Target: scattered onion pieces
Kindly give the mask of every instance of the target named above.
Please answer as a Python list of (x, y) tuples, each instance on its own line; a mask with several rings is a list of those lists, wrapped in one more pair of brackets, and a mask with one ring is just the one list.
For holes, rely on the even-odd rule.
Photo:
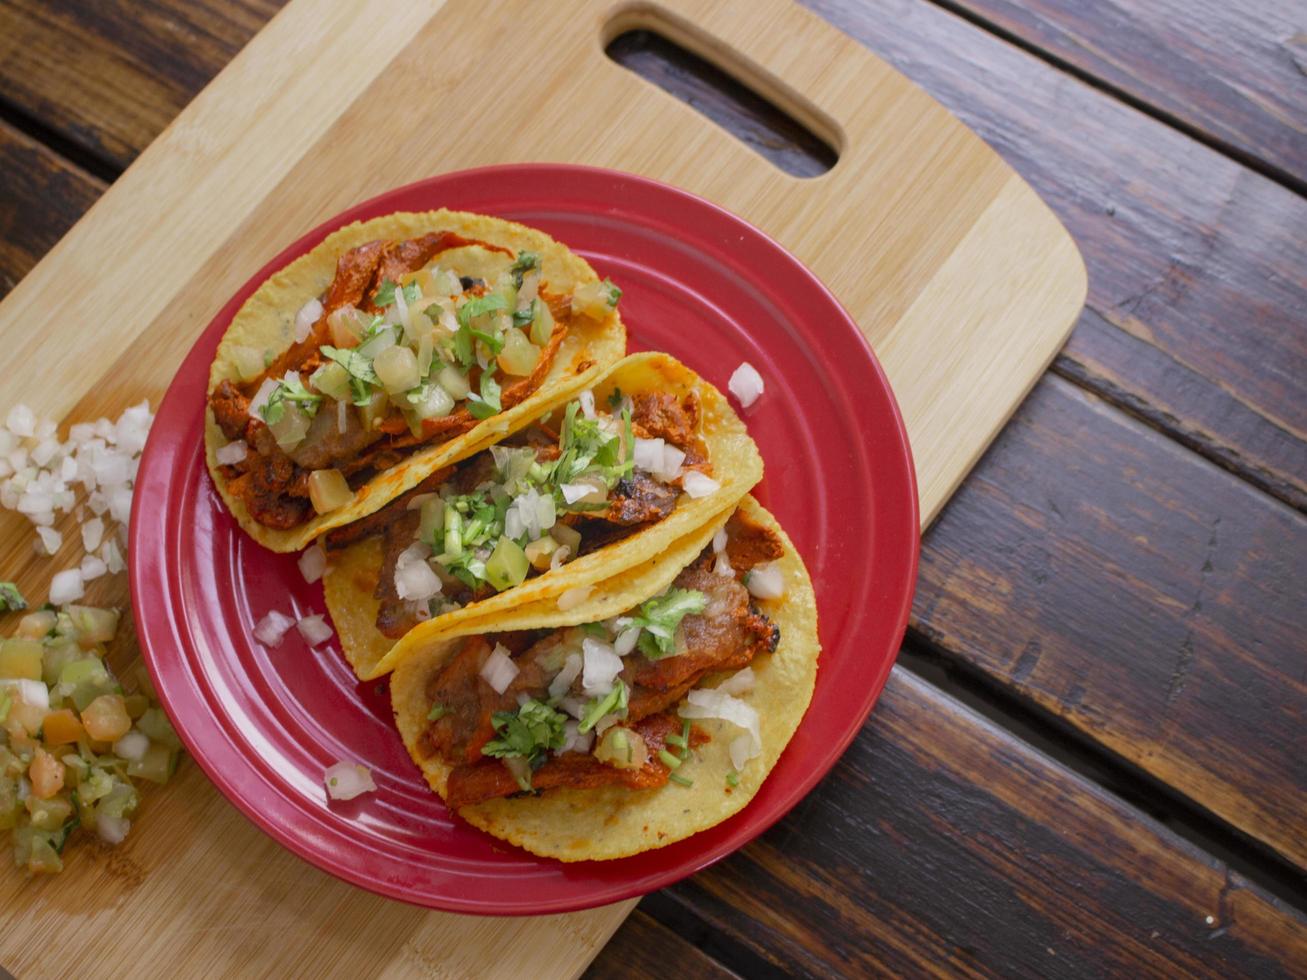
[(313, 584), (321, 579), (326, 569), (327, 560), (325, 551), (319, 543), (314, 544), (306, 548), (297, 561), (298, 567), (306, 583)]
[(315, 647), (331, 638), (333, 634), (333, 628), (326, 623), (322, 614), (301, 617), (296, 624), (297, 629), (310, 647)]
[(296, 620), (275, 610), (271, 610), (256, 625), (252, 633), (260, 643), (268, 647), (275, 647), (280, 645), (287, 631), (296, 624)]
[(364, 793), (373, 792), (377, 789), (372, 777), (371, 770), (360, 764), (342, 760), (324, 771), (324, 783), (328, 797), (337, 800), (351, 800)]
[(764, 382), (758, 371), (746, 361), (741, 363), (729, 378), (728, 388), (744, 408), (750, 407), (764, 391)]

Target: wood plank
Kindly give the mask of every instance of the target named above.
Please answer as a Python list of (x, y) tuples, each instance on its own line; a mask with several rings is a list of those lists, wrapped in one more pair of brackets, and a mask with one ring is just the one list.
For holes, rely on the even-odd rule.
[(809, 6), (904, 71), (993, 145), (1050, 203), (1081, 246), (1090, 271), (1088, 308), (1057, 364), (1062, 370), (1298, 508), (1307, 508), (1307, 239), (1307, 200), (922, 0), (890, 3), (858, 0), (809, 0)]
[(175, 0), (68, 0), (52, 4), (39, 0), (13, 0), (0, 6), (0, 99), (114, 170), (123, 170), (280, 7), (285, 0), (229, 0), (186, 3)]
[(0, 199), (6, 204), (0, 211), (0, 298), (8, 293), (17, 283), (62, 236), (102, 193), (105, 185), (21, 132), (0, 121)]
[(742, 852), (642, 903), (715, 958), (755, 961), (780, 974), (810, 977), (951, 974), (975, 976), (1148, 976), (1262, 977), (1298, 975), (1307, 959), (1307, 918), (1154, 822), (971, 712), (898, 667), (866, 728), (827, 779), (790, 815)]
[(1307, 25), (1297, 0), (1258, 0), (1254, 3), (1190, 2), (1159, 0), (1144, 4), (1110, 0), (1086, 4), (1077, 0), (949, 0), (973, 16), (1167, 116), (1238, 155), (1275, 170), (1300, 190), (1307, 186)]
[(637, 909), (618, 930), (583, 975), (588, 980), (633, 980), (640, 977), (676, 977), (697, 980), (734, 980), (738, 975), (704, 953), (680, 934), (664, 926), (648, 913)]
[(1039, 385), (925, 538), (912, 627), (940, 649), (1049, 709), (1088, 736), (1307, 869), (1307, 767), (1303, 739), (1307, 705), (1307, 519), (1062, 380), (1050, 377)]

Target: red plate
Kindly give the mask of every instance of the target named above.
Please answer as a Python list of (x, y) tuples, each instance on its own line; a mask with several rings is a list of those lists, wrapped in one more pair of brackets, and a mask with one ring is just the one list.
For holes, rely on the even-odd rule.
[[(663, 887), (733, 852), (777, 821), (828, 771), (863, 723), (886, 679), (905, 628), (918, 561), (918, 512), (913, 470), (904, 427), (885, 377), (855, 324), (826, 288), (792, 256), (752, 226), (700, 198), (641, 177), (566, 165), (517, 165), (465, 171), (431, 179), (379, 196), (327, 222), (287, 248), (247, 282), (200, 336), (161, 405), (138, 473), (131, 524), (132, 598), (142, 649), (163, 702), (188, 750), (224, 794), (276, 840), (331, 874), (387, 896), (451, 911), (490, 914), (554, 913), (602, 905)], [(202, 449), (206, 379), (218, 342), (235, 311), (264, 279), (345, 223), (397, 211), (442, 207), (494, 214), (541, 228), (573, 248), (623, 288), (621, 308), (634, 348), (665, 349), (723, 389), (737, 364), (748, 359), (765, 378), (766, 394), (743, 415), (766, 460), (767, 476), (756, 493), (786, 527), (811, 571), (818, 597), (823, 652), (813, 704), (795, 737), (755, 799), (740, 815), (675, 845), (619, 861), (564, 864), (514, 849), (461, 823), (427, 790), (394, 730), (386, 685), (357, 682), (334, 643), (312, 652), (293, 629), (279, 648), (269, 651), (252, 638), (253, 625), (272, 608), (300, 616), (325, 610), (320, 585), (305, 585), (293, 555), (274, 555), (249, 540), (225, 511), (205, 470)], [(379, 791), (345, 803), (327, 801), (321, 774), (338, 759), (358, 760), (371, 768)]]

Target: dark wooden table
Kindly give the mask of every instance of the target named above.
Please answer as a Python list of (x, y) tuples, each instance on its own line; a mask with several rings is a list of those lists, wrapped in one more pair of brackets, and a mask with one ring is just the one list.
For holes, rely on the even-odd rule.
[[(645, 900), (589, 971), (594, 977), (920, 974), (930, 972), (1006, 975), (1307, 975), (1307, 177), (1307, 8), (1295, 0), (1196, 5), (1175, 0), (813, 0), (812, 8), (917, 81), (998, 149), (1053, 206), (1079, 242), (1090, 271), (1089, 301), (1069, 344), (925, 537), (917, 599), (899, 663), (867, 727), (831, 775), (780, 825), (726, 862)], [(0, 23), (0, 291), (10, 289), (279, 5), (273, 0), (4, 1)], [(809, 174), (830, 166), (830, 152), (728, 80), (649, 36), (625, 36), (609, 53), (698, 107), (786, 167)]]

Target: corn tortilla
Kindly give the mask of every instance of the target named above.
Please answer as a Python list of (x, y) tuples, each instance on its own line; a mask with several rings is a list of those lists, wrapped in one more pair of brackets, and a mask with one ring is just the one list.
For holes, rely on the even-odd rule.
[[(778, 600), (757, 600), (758, 607), (781, 628), (777, 650), (754, 659), (755, 689), (743, 698), (759, 712), (763, 754), (745, 764), (734, 787), (726, 782), (732, 769), (728, 745), (741, 731), (725, 722), (708, 720), (694, 722), (710, 736), (676, 771), (694, 782), (688, 787), (671, 782), (661, 788), (635, 791), (619, 787), (550, 790), (538, 796), (498, 799), (461, 808), (458, 814), (476, 827), (538, 855), (569, 861), (619, 859), (669, 844), (720, 823), (744, 808), (757, 792), (799, 725), (814, 691), (820, 649), (815, 598), (806, 568), (779, 523), (749, 495), (740, 502), (741, 513), (776, 532), (785, 548), (779, 563), (787, 589)], [(395, 670), (390, 687), (397, 726), (407, 749), (433, 790), (444, 798), (450, 767), (436, 759), (422, 758), (417, 746), (428, 724), (427, 684), (459, 642), (448, 635), (421, 646)], [(533, 609), (520, 607), (494, 624), (499, 631), (556, 626), (547, 614), (536, 619)], [(700, 534), (677, 541), (667, 550), (683, 568), (702, 550)], [(627, 609), (665, 589), (646, 582), (647, 591), (627, 593), (621, 599)], [(700, 686), (713, 686), (727, 675), (708, 676)]]
[[(444, 635), (453, 635), (469, 624), (484, 624), (527, 604), (546, 602), (556, 605), (558, 595), (576, 587), (597, 586), (615, 576), (655, 561), (670, 543), (705, 527), (718, 517), (723, 521), (737, 503), (763, 476), (762, 458), (739, 418), (719, 391), (672, 357), (657, 352), (626, 356), (594, 384), (595, 398), (602, 403), (615, 388), (624, 392), (665, 391), (680, 397), (694, 390), (700, 397), (700, 431), (720, 490), (701, 498), (682, 497), (671, 515), (624, 539), (489, 598), (443, 614), (417, 626), (393, 645), (374, 628), (378, 603), (371, 597), (381, 571), (381, 551), (374, 540), (355, 543), (334, 559), (324, 578), (325, 599), (348, 660), (362, 679), (371, 679), (393, 670), (411, 651)], [(554, 403), (561, 407), (566, 397)]]
[[(267, 279), (236, 313), (220, 344), (209, 376), (209, 394), (224, 380), (238, 381), (234, 350), (246, 346), (278, 356), (292, 345), (295, 314), (309, 300), (322, 294), (333, 280), (339, 255), (372, 240), (403, 240), (441, 229), (518, 251), (528, 250), (540, 253), (544, 278), (552, 292), (567, 295), (578, 285), (599, 280), (588, 262), (540, 231), (497, 218), (458, 211), (440, 210), (420, 213), (401, 212), (349, 225), (329, 235), (323, 242)], [(476, 425), (473, 429), (448, 441), (431, 443), (358, 488), (351, 504), (283, 531), (254, 522), (242, 501), (229, 493), (215, 454), (227, 442), (210, 409), (206, 413), (206, 460), (215, 485), (238, 522), (259, 543), (278, 553), (299, 550), (325, 531), (371, 514), (439, 468), (462, 459), (530, 423), (552, 404), (587, 386), (625, 353), (625, 329), (615, 310), (600, 322), (576, 316), (543, 384), (523, 402)], [(513, 258), (475, 245), (444, 251), (437, 261), (459, 274), (492, 280), (512, 263)]]

